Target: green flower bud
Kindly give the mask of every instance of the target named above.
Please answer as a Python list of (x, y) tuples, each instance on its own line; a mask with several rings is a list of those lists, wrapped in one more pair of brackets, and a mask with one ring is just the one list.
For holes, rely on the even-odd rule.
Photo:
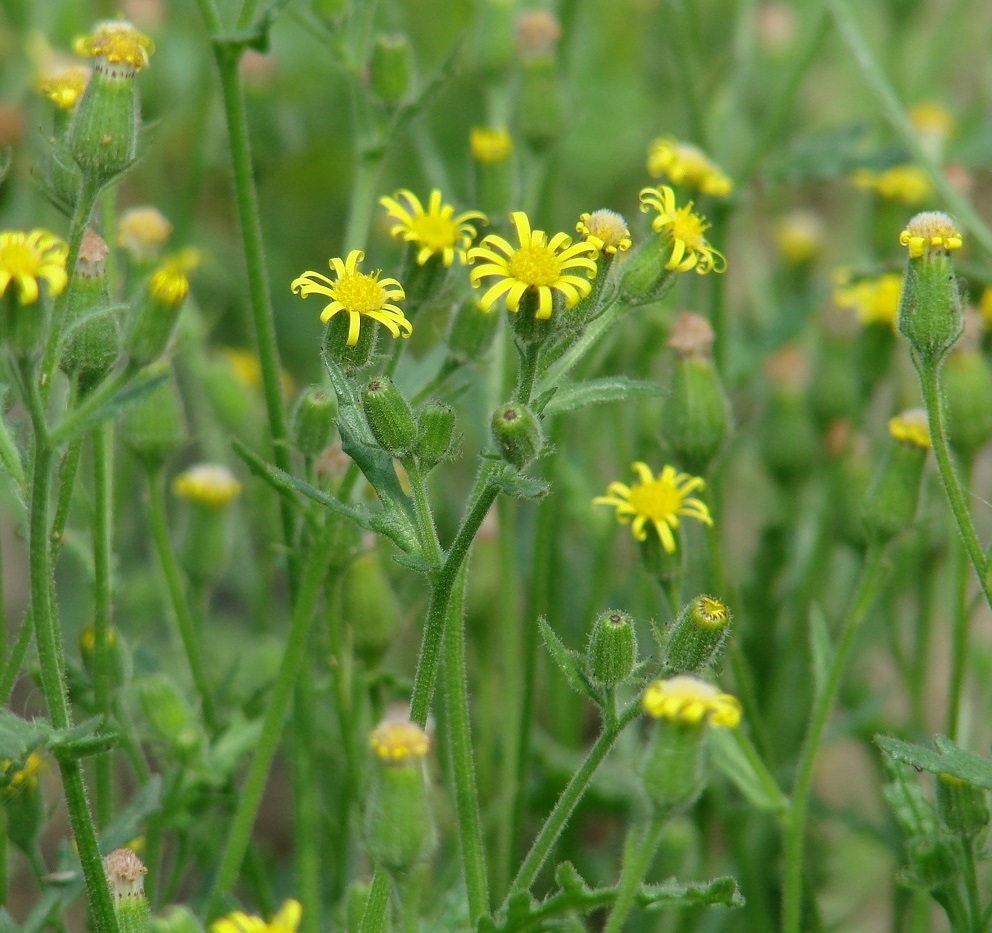
[(493, 129), (481, 127), (473, 127), (470, 134), (470, 150), (472, 157), (472, 187), (473, 201), (482, 211), (490, 216), (501, 216), (507, 213), (515, 199), (516, 187), (515, 167), (512, 157), (512, 141), (506, 129)]
[(149, 676), (137, 685), (138, 700), (144, 716), (155, 737), (169, 747), (172, 752), (185, 760), (196, 754), (202, 747), (204, 738), (197, 722), (183, 694), (175, 684), (163, 674)]
[(544, 10), (535, 9), (519, 14), (515, 24), (517, 51), (520, 58), (520, 71), (516, 107), (516, 123), (523, 138), (535, 149), (544, 149), (556, 141), (561, 134), (565, 123), (562, 84), (553, 52), (561, 34), (559, 23), (552, 14)]
[(6, 821), (5, 831), (8, 839), (26, 853), (33, 853), (36, 838), (46, 820), (46, 812), (38, 784), (38, 774), (43, 766), (43, 759), (36, 753), (30, 753), (23, 762), (16, 762), (9, 759), (0, 759), (0, 805), (4, 810)]
[(937, 790), (936, 799), (938, 815), (942, 823), (952, 834), (965, 838), (970, 838), (985, 830), (992, 818), (988, 805), (986, 790), (946, 773), (938, 773), (937, 778)]
[(500, 315), (484, 312), (475, 299), (468, 299), (462, 303), (453, 316), (448, 332), (447, 341), (450, 352), (455, 359), (463, 363), (477, 361), (487, 352), (493, 342), (499, 322)]
[(366, 384), (362, 392), (362, 403), (368, 425), (374, 438), (385, 451), (395, 456), (401, 456), (410, 450), (417, 438), (417, 429), (411, 408), (389, 377), (382, 376), (375, 379)]
[(948, 355), (941, 371), (941, 384), (948, 417), (947, 431), (949, 444), (965, 462), (970, 461), (992, 436), (992, 373), (983, 355), (975, 348), (961, 346)]
[(341, 617), (351, 634), (352, 646), (356, 655), (370, 668), (377, 666), (393, 643), (400, 616), (399, 606), (378, 552), (371, 549), (358, 555), (343, 574), (341, 585)]
[(298, 450), (306, 456), (316, 456), (322, 452), (329, 443), (337, 410), (337, 400), (333, 390), (319, 386), (310, 386), (301, 393), (293, 418), (293, 429), (295, 444)]
[(889, 432), (893, 439), (882, 462), (879, 466), (865, 496), (863, 508), (863, 516), (869, 536), (880, 542), (884, 542), (911, 525), (915, 517), (922, 484), (923, 471), (930, 442), (926, 413), (921, 409), (913, 409), (889, 421)]
[(433, 400), (422, 407), (417, 418), (417, 437), (415, 453), (422, 468), (426, 470), (432, 469), (439, 463), (450, 458), (455, 444), (455, 414), (453, 409), (444, 402)]
[[(682, 557), (681, 549), (677, 547), (671, 551), (664, 547), (660, 537), (654, 527), (650, 526), (645, 537), (638, 541), (638, 549), (642, 565), (647, 573), (664, 584), (678, 579), (681, 573)], [(679, 529), (672, 529), (673, 538), (677, 545), (680, 534)]]
[(912, 880), (930, 890), (949, 881), (958, 875), (960, 871), (954, 844), (949, 839), (921, 837), (910, 840), (907, 847), (908, 862)]
[(528, 287), (521, 297), (517, 312), (509, 314), (509, 321), (516, 345), (526, 351), (539, 347), (545, 342), (560, 321), (563, 302), (559, 291), (553, 290), (551, 294), (553, 311), (549, 317), (540, 320), (537, 316), (540, 298), (537, 288)]
[(693, 474), (704, 473), (720, 449), (730, 427), (729, 404), (711, 356), (713, 333), (708, 321), (700, 316), (685, 311), (674, 321), (667, 345), (675, 349), (676, 357), (673, 368), (670, 394), (666, 400), (662, 415), (662, 436), (686, 469)]
[[(105, 654), (107, 665), (107, 675), (110, 685), (115, 689), (119, 688), (129, 681), (133, 673), (133, 664), (131, 655), (118, 630), (112, 626), (107, 628), (105, 635)], [(96, 677), (95, 647), (96, 643), (95, 626), (89, 623), (82, 631), (79, 639), (81, 658), (85, 669), (92, 679)]]
[(521, 469), (538, 455), (543, 445), (542, 432), (537, 418), (526, 406), (514, 403), (509, 403), (498, 408), (494, 411), (491, 422), (492, 436), (503, 458), (512, 465)]
[(809, 409), (808, 393), (805, 384), (805, 360), (796, 348), (787, 345), (769, 358), (766, 368), (771, 384), (760, 442), (764, 461), (772, 474), (783, 484), (790, 485), (800, 481), (807, 476), (819, 454), (819, 441)]
[(898, 315), (898, 328), (921, 358), (935, 364), (961, 335), (963, 324), (963, 306), (950, 253), (962, 246), (962, 239), (950, 217), (940, 212), (924, 212), (913, 217), (900, 236), (900, 243), (908, 248), (909, 255)]
[(731, 624), (731, 615), (727, 605), (712, 597), (701, 594), (683, 608), (668, 634), (665, 647), (666, 666), (671, 670), (680, 673), (698, 673), (713, 665), (722, 651), (730, 632)]
[(370, 742), (376, 761), (371, 792), (367, 803), (365, 837), (370, 858), (376, 866), (395, 875), (405, 875), (430, 856), (437, 844), (425, 759), (429, 748), (429, 740), (422, 728), (410, 722), (386, 719), (371, 733)]
[(170, 364), (164, 363), (147, 373), (150, 378), (165, 373), (165, 379), (145, 394), (123, 414), (120, 426), (120, 436), (123, 442), (137, 457), (150, 466), (161, 465), (173, 453), (185, 445), (188, 439), (188, 431), (182, 404)]
[(620, 285), (623, 293), (633, 299), (648, 299), (649, 297), (660, 296), (674, 274), (671, 270), (665, 268), (671, 254), (671, 244), (667, 237), (651, 236), (643, 240), (624, 263), (620, 271)]
[(193, 251), (186, 251), (166, 261), (151, 276), (145, 291), (129, 321), (124, 340), (124, 348), (136, 366), (144, 366), (159, 358), (165, 351), (176, 328), (183, 304), (188, 294), (189, 284), (186, 273), (197, 260)]
[(148, 904), (144, 894), (144, 879), (147, 869), (138, 857), (128, 849), (120, 848), (113, 851), (103, 859), (103, 868), (111, 895), (120, 933), (146, 933), (149, 929), (149, 915)]
[(382, 35), (375, 37), (370, 66), (370, 84), (373, 92), (384, 104), (393, 105), (400, 104), (408, 92), (411, 84), (412, 56), (409, 42), (405, 34)]
[(594, 623), (586, 655), (588, 672), (594, 682), (611, 688), (624, 681), (631, 675), (637, 660), (637, 640), (631, 616), (620, 610), (608, 610), (600, 615)]
[(349, 346), (347, 342), (350, 324), (350, 314), (336, 314), (329, 319), (324, 331), (324, 348), (328, 355), (345, 368), (351, 370), (357, 369), (368, 363), (375, 345), (378, 327), (377, 323), (369, 319), (363, 321), (356, 343)]
[(514, 55), (513, 26), (515, 0), (480, 0), (474, 5), (473, 46), (471, 60), (483, 75), (493, 78), (500, 78), (512, 63)]
[(180, 560), (192, 580), (202, 585), (215, 582), (223, 573), (228, 563), (230, 548), (230, 505), (240, 496), (242, 487), (231, 471), (226, 466), (215, 464), (199, 464), (181, 473), (172, 482), (172, 492), (189, 503), (187, 521), (179, 551)]
[(166, 909), (162, 916), (153, 918), (150, 923), (151, 933), (204, 933), (203, 928), (191, 910), (183, 905), (173, 905)]

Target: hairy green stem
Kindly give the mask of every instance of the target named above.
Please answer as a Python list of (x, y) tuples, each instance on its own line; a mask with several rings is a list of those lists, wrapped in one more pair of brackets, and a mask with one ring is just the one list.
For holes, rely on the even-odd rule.
[(313, 675), (310, 664), (303, 662), (296, 685), (293, 706), (292, 767), (293, 785), (295, 876), (297, 895), (303, 908), (300, 933), (321, 933), (321, 884), (322, 870), (319, 833), (320, 827), (320, 808), (316, 783), (315, 736), (312, 712), (314, 708)]
[(969, 562), (967, 553), (960, 539), (951, 540), (951, 563), (952, 633), (950, 675), (946, 728), (948, 737), (953, 741), (957, 741), (959, 736), (961, 706), (970, 642), (970, 626), (971, 614), (967, 600)]
[(640, 885), (648, 869), (659, 844), (661, 834), (668, 820), (668, 812), (654, 812), (649, 823), (644, 829), (636, 848), (631, 848), (626, 851), (616, 898), (604, 927), (604, 933), (619, 933), (633, 904)]

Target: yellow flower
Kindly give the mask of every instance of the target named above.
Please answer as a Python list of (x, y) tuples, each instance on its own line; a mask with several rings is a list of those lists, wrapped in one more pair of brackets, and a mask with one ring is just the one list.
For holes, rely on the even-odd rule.
[(774, 234), (777, 246), (784, 259), (790, 264), (797, 265), (812, 260), (821, 251), (825, 236), (825, 226), (820, 216), (810, 210), (794, 210), (780, 217), (775, 224)]
[(733, 186), (731, 179), (700, 149), (693, 144), (682, 142), (672, 137), (663, 137), (652, 142), (649, 147), (647, 169), (651, 177), (666, 177), (673, 185), (686, 184), (705, 194), (722, 197), (731, 193)]
[(932, 194), (930, 179), (921, 168), (913, 164), (894, 165), (878, 173), (867, 169), (861, 169), (853, 173), (851, 181), (858, 187), (873, 191), (887, 200), (895, 200), (910, 205), (920, 203)]
[(19, 793), (23, 790), (32, 791), (37, 788), (38, 780), (38, 774), (43, 766), (43, 760), (39, 754), (33, 752), (28, 755), (20, 769), (12, 771), (13, 762), (9, 759), (0, 760), (0, 776), (4, 792), (10, 795)]
[(80, 65), (69, 65), (47, 75), (41, 79), (38, 86), (41, 93), (45, 96), (61, 110), (66, 110), (72, 108), (79, 97), (83, 92), (90, 77), (90, 70)]
[[(261, 369), (257, 354), (245, 349), (234, 347), (220, 347), (215, 354), (223, 360), (236, 380), (247, 389), (258, 392), (262, 387)], [(291, 376), (286, 370), (281, 370), (279, 376), (282, 395), (286, 398), (293, 394), (294, 384)]]
[(896, 327), (902, 284), (902, 274), (888, 273), (873, 279), (863, 279), (852, 284), (836, 288), (833, 295), (834, 302), (840, 307), (856, 310), (861, 325), (881, 324)]
[(284, 902), (278, 913), (268, 923), (258, 916), (249, 916), (239, 911), (232, 912), (225, 917), (213, 922), (210, 927), (210, 933), (296, 933), (302, 916), (302, 908), (299, 902), (291, 899)]
[(625, 251), (629, 249), (632, 241), (624, 217), (618, 213), (607, 209), (601, 209), (591, 213), (581, 213), (576, 229), (586, 240), (607, 256), (612, 256), (618, 251)]
[(128, 69), (138, 70), (148, 65), (150, 54), (154, 52), (154, 44), (149, 38), (143, 35), (127, 20), (121, 19), (98, 23), (91, 35), (77, 38), (74, 43), (74, 50), (79, 56), (99, 58), (110, 65), (124, 65)]
[(429, 738), (424, 730), (413, 722), (397, 719), (385, 719), (371, 733), (369, 737), (370, 748), (379, 760), (388, 765), (404, 764), (410, 761), (426, 757), (430, 746)]
[(217, 509), (227, 506), (241, 494), (242, 488), (240, 483), (227, 467), (219, 464), (197, 464), (175, 477), (172, 484), (173, 494), (180, 498), (212, 508)]
[(681, 208), (677, 208), (673, 191), (668, 185), (655, 188), (643, 188), (640, 193), (641, 211), (646, 212), (651, 206), (658, 211), (658, 216), (653, 219), (652, 228), (656, 233), (669, 235), (672, 242), (672, 253), (664, 268), (674, 271), (683, 272), (693, 269), (700, 275), (713, 271), (719, 273), (726, 268), (725, 257), (709, 244), (704, 235), (710, 225), (701, 217), (692, 212), (692, 202)]
[(616, 520), (622, 524), (631, 523), (631, 530), (636, 540), (646, 540), (648, 522), (654, 527), (666, 552), (674, 553), (676, 545), (672, 530), (678, 527), (680, 515), (693, 518), (712, 526), (712, 519), (705, 503), (689, 494), (705, 487), (703, 479), (684, 473), (676, 473), (675, 468), (667, 464), (656, 478), (644, 462), (634, 462), (631, 467), (640, 481), (630, 486), (615, 481), (608, 486), (606, 495), (594, 498), (593, 505), (608, 505), (616, 508)]
[(16, 283), (22, 305), (32, 304), (38, 300), (39, 294), (38, 278), (44, 279), (47, 283), (49, 296), (56, 296), (61, 293), (68, 281), (65, 265), (68, 253), (68, 246), (64, 241), (45, 230), (36, 229), (28, 233), (17, 231), (0, 232), (0, 296), (4, 295), (11, 282)]
[(731, 695), (723, 693), (713, 685), (690, 675), (679, 675), (665, 680), (656, 680), (648, 686), (641, 700), (642, 707), (647, 714), (655, 718), (686, 725), (697, 725), (705, 721), (713, 727), (735, 728), (741, 720), (741, 707), (739, 701)]
[(944, 106), (934, 101), (922, 101), (911, 107), (908, 112), (910, 122), (915, 130), (922, 135), (935, 137), (942, 141), (950, 137), (954, 129), (954, 119)]
[(291, 283), (291, 290), (305, 299), (312, 294), (321, 294), (333, 300), (323, 308), (320, 317), (325, 324), (338, 312), (346, 312), (349, 316), (348, 346), (356, 345), (360, 331), (360, 320), (363, 315), (384, 324), (395, 339), (401, 335), (408, 337), (414, 329), (399, 307), (389, 302), (404, 299), (405, 293), (399, 282), (394, 278), (379, 279), (380, 271), (367, 274), (358, 272), (357, 265), (364, 260), (364, 251), (352, 250), (344, 261), (337, 257), (330, 259), (329, 264), (337, 276), (332, 280), (317, 272), (307, 271)]
[[(504, 238), (494, 234), (487, 235), (478, 247), (471, 249), (468, 254), (469, 261), (480, 263), (470, 272), (471, 285), (478, 287), (482, 278), (497, 277), (498, 281), (487, 290), (480, 300), (480, 307), (488, 312), (499, 297), (506, 294), (506, 308), (517, 313), (523, 295), (529, 289), (536, 289), (538, 301), (536, 320), (550, 319), (553, 308), (552, 289), (562, 294), (566, 307), (572, 307), (592, 290), (589, 280), (595, 277), (597, 250), (593, 244), (586, 242), (572, 244), (570, 236), (559, 232), (549, 239), (544, 231), (532, 230), (525, 212), (515, 212), (510, 215), (520, 246), (514, 247)], [(588, 278), (566, 273), (568, 269), (582, 269)], [(499, 255), (493, 248), (500, 250), (505, 255)]]
[(928, 418), (925, 410), (921, 408), (914, 408), (903, 412), (889, 420), (888, 425), (890, 436), (899, 441), (924, 449), (929, 449), (931, 445)]
[(508, 131), (504, 128), (473, 127), (470, 132), (470, 150), (473, 158), (478, 162), (489, 163), (503, 162), (509, 157), (512, 151), (512, 141)]
[[(387, 215), (398, 222), (390, 228), (390, 235), (419, 247), (416, 258), (417, 265), (424, 265), (432, 255), (439, 255), (445, 266), (450, 266), (456, 255), (462, 265), (467, 264), (466, 252), (476, 234), (476, 227), (467, 222), (473, 220), (488, 222), (486, 215), (479, 211), (468, 211), (456, 216), (452, 205), (442, 204), (441, 193), (438, 189), (432, 189), (426, 212), (415, 194), (403, 188), (392, 198), (383, 196), (378, 202), (387, 209)], [(406, 208), (397, 201), (400, 196), (407, 201)]]
[(173, 231), (173, 226), (159, 210), (153, 207), (137, 207), (124, 211), (120, 218), (118, 228), (118, 241), (134, 260), (147, 260), (155, 257)]
[(920, 258), (929, 253), (941, 251), (948, 252), (962, 248), (963, 240), (952, 219), (945, 213), (933, 211), (918, 213), (909, 222), (906, 228), (900, 234), (899, 243), (907, 248), (910, 259)]

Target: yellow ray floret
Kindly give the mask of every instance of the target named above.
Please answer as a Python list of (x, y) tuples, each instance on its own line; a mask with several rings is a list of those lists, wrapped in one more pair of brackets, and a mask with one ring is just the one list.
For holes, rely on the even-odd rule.
[(722, 692), (712, 684), (689, 675), (679, 675), (665, 680), (657, 680), (650, 684), (642, 697), (641, 704), (646, 713), (654, 718), (685, 725), (698, 725), (705, 722), (714, 727), (734, 728), (740, 723), (741, 709), (739, 701), (733, 696)]
[[(571, 238), (563, 233), (557, 233), (549, 239), (544, 231), (532, 230), (525, 212), (515, 212), (510, 215), (520, 245), (514, 246), (502, 237), (494, 234), (487, 235), (478, 247), (469, 250), (468, 257), (475, 265), (470, 274), (471, 285), (477, 288), (484, 277), (497, 279), (482, 296), (479, 304), (485, 312), (502, 296), (506, 295), (506, 308), (517, 313), (522, 298), (529, 288), (536, 290), (538, 305), (535, 317), (539, 320), (550, 319), (553, 309), (553, 290), (562, 296), (566, 307), (572, 307), (591, 291), (590, 279), (596, 278), (598, 250), (589, 242), (572, 243)], [(582, 270), (585, 277), (568, 273), (570, 269)]]
[(256, 916), (249, 916), (239, 911), (235, 911), (211, 924), (209, 933), (296, 933), (302, 916), (302, 908), (299, 902), (288, 899), (269, 923)]
[(618, 213), (607, 209), (601, 209), (591, 213), (582, 213), (575, 228), (585, 240), (593, 244), (600, 252), (610, 256), (629, 249), (632, 242), (624, 217)]
[(686, 184), (705, 194), (721, 197), (727, 196), (732, 192), (733, 182), (698, 146), (669, 137), (663, 137), (652, 142), (649, 148), (647, 166), (649, 174), (655, 177), (665, 177), (675, 185)]
[(726, 264), (724, 256), (710, 245), (704, 234), (710, 226), (703, 217), (692, 212), (692, 201), (682, 208), (677, 207), (673, 190), (668, 185), (655, 188), (643, 188), (639, 194), (641, 212), (653, 208), (659, 213), (652, 221), (652, 228), (657, 234), (671, 238), (672, 252), (664, 268), (672, 271), (685, 272), (693, 269), (699, 274), (724, 271)]
[(37, 229), (29, 232), (9, 231), (0, 233), (0, 297), (5, 294), (9, 285), (14, 282), (18, 290), (20, 305), (34, 304), (39, 298), (39, 278), (47, 283), (49, 296), (56, 296), (61, 293), (68, 281), (66, 266), (68, 247), (64, 241), (45, 230)]
[(909, 259), (917, 259), (932, 254), (960, 249), (963, 244), (963, 239), (951, 218), (946, 213), (935, 211), (927, 211), (915, 215), (900, 234), (899, 242), (908, 249)]
[(344, 261), (336, 256), (328, 261), (336, 276), (334, 280), (314, 271), (305, 272), (291, 283), (291, 290), (305, 299), (312, 294), (319, 294), (332, 299), (321, 311), (321, 321), (327, 323), (336, 313), (345, 312), (350, 316), (347, 345), (353, 346), (358, 342), (362, 315), (379, 322), (389, 330), (393, 337), (410, 336), (413, 328), (401, 309), (390, 302), (405, 299), (405, 291), (395, 278), (379, 279), (380, 272), (360, 273), (357, 266), (365, 257), (364, 251), (352, 250)]
[(712, 526), (712, 519), (705, 503), (689, 494), (703, 489), (705, 484), (702, 478), (683, 473), (677, 473), (674, 467), (667, 464), (656, 478), (644, 462), (635, 462), (631, 465), (639, 481), (629, 486), (619, 482), (612, 482), (607, 489), (607, 494), (593, 499), (593, 505), (608, 505), (616, 508), (616, 520), (622, 524), (630, 524), (632, 533), (638, 541), (646, 540), (648, 523), (655, 529), (666, 553), (675, 553), (676, 545), (673, 529), (678, 527), (680, 516), (690, 517)]
[[(486, 215), (479, 211), (468, 211), (455, 216), (453, 206), (442, 203), (441, 190), (433, 189), (430, 194), (426, 211), (417, 195), (406, 189), (401, 189), (392, 197), (381, 197), (378, 202), (386, 208), (388, 216), (397, 222), (390, 229), (391, 236), (412, 244), (418, 248), (416, 259), (417, 265), (424, 265), (433, 255), (438, 255), (445, 266), (450, 266), (456, 256), (463, 266), (467, 261), (466, 252), (477, 232), (476, 227), (468, 221), (488, 222)], [(406, 200), (406, 206), (400, 203), (399, 198)]]
[(127, 20), (120, 19), (98, 23), (92, 34), (78, 38), (74, 41), (74, 50), (79, 56), (99, 58), (113, 65), (126, 65), (138, 71), (149, 64), (149, 57), (154, 51), (154, 43), (147, 37), (142, 34)]

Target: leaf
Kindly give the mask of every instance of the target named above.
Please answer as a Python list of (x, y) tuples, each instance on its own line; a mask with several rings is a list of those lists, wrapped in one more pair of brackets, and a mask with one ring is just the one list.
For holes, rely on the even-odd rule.
[(577, 652), (567, 648), (544, 618), (540, 617), (537, 621), (544, 639), (545, 645), (555, 664), (561, 672), (569, 686), (577, 693), (595, 699), (595, 694), (586, 676), (583, 661)]
[(429, 573), (439, 568), (439, 564), (429, 561), (420, 553), (401, 553), (392, 555), (393, 559), (396, 563), (421, 573)]
[(366, 443), (359, 438), (368, 431), (363, 422), (361, 433), (356, 429), (350, 418), (341, 419), (341, 414), (350, 410), (339, 408), (338, 430), (342, 440), (342, 449), (358, 466), (381, 500), (385, 503), (391, 503), (404, 511), (412, 517), (414, 513), (412, 501), (400, 484), (392, 457), (380, 448)]
[(550, 490), (550, 485), (544, 480), (518, 473), (512, 473), (495, 476), (491, 479), (492, 484), (508, 495), (526, 499), (538, 499), (544, 497)]
[(686, 907), (695, 906), (739, 908), (744, 906), (745, 900), (741, 893), (736, 879), (730, 876), (724, 876), (705, 882), (680, 882), (673, 878), (659, 884), (651, 885), (642, 884), (636, 900), (642, 908), (651, 910), (666, 907)]
[(740, 747), (731, 729), (711, 729), (708, 733), (708, 741), (714, 764), (752, 805), (767, 812), (781, 812), (783, 804), (782, 797), (772, 795), (766, 785), (760, 779), (751, 763)]
[(810, 611), (810, 645), (815, 696), (819, 697), (825, 684), (834, 654), (825, 617), (820, 604), (814, 604)]
[(548, 415), (572, 411), (593, 405), (626, 400), (638, 397), (657, 397), (666, 394), (667, 390), (655, 382), (643, 380), (634, 380), (620, 376), (587, 380), (558, 388), (557, 392), (544, 409), (544, 413)]
[(68, 729), (58, 730), (44, 719), (25, 720), (6, 709), (0, 709), (0, 760), (8, 760), (15, 766), (21, 765), (31, 753), (48, 750), (53, 754), (71, 758), (83, 757), (107, 751), (117, 739), (115, 735), (98, 731), (104, 726), (104, 717), (95, 717)]
[(387, 537), (403, 551), (410, 554), (420, 555), (420, 542), (414, 527), (405, 513), (387, 503), (386, 509), (371, 515), (368, 522), (369, 529)]
[(547, 406), (558, 392), (560, 387), (558, 386), (553, 386), (540, 394), (534, 401), (531, 406), (535, 412), (539, 415), (543, 414)]
[(909, 743), (889, 736), (876, 735), (874, 740), (884, 754), (896, 761), (906, 762), (915, 768), (934, 774), (946, 773), (975, 787), (992, 789), (992, 761), (963, 749), (946, 737), (938, 736), (934, 738), (934, 747)]

